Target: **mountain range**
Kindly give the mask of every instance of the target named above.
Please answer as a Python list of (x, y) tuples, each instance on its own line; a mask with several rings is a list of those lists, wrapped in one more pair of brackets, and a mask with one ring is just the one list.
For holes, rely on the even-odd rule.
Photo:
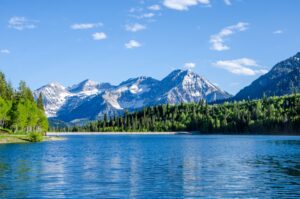
[(97, 83), (91, 80), (84, 81), (69, 87), (65, 87), (58, 83), (51, 83), (40, 88), (33, 92), (36, 99), (41, 92), (43, 97), (46, 115), (50, 118), (66, 122), (77, 123), (93, 120), (103, 117), (105, 113), (110, 116), (123, 114), (126, 110), (131, 111), (138, 110), (144, 107), (162, 104), (177, 104), (183, 102), (198, 102), (203, 99), (208, 102), (212, 102), (218, 100), (223, 100), (232, 97), (230, 94), (222, 90), (204, 78), (190, 70), (175, 70), (161, 80), (157, 80), (153, 78), (143, 76), (129, 79), (117, 85), (112, 85), (108, 83)]
[(177, 104), (183, 102), (197, 102), (204, 100), (209, 103), (240, 100), (247, 99), (257, 99), (266, 96), (279, 96), (293, 93), (294, 92), (300, 92), (300, 53), (299, 53), (277, 64), (267, 73), (251, 83), (250, 85), (244, 88), (234, 96), (222, 90), (201, 76), (189, 70), (175, 70), (161, 80), (143, 76), (129, 79), (117, 85), (113, 85), (109, 83), (97, 83), (91, 80), (84, 81), (69, 87), (65, 87), (57, 83), (51, 83), (40, 88), (33, 92), (36, 99), (42, 92), (47, 117), (59, 121), (78, 123), (97, 119), (103, 117), (105, 113), (109, 116), (118, 115), (122, 114), (126, 111), (133, 111), (141, 109), (144, 107), (162, 104)]

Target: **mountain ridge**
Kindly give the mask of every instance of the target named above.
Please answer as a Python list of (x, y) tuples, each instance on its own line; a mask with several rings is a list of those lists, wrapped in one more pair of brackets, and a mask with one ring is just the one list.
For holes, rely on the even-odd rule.
[(143, 76), (128, 79), (122, 82), (118, 85), (112, 85), (109, 83), (97, 83), (91, 80), (87, 79), (77, 84), (67, 87), (65, 87), (58, 83), (49, 83), (33, 92), (36, 98), (41, 92), (44, 98), (45, 111), (48, 117), (58, 119), (67, 122), (87, 120), (93, 120), (103, 116), (106, 112), (110, 116), (123, 114), (126, 110), (131, 111), (137, 110), (144, 107), (162, 104), (177, 104), (183, 102), (198, 102), (203, 99), (209, 102), (216, 100), (228, 98), (232, 96), (211, 83), (203, 77), (189, 70), (183, 70), (179, 69), (173, 71), (162, 80), (158, 80), (151, 77)]
[(233, 98), (234, 100), (251, 99), (256, 99), (261, 98), (264, 96), (274, 96), (272, 95), (280, 96), (290, 94), (294, 92), (300, 92), (300, 52), (295, 54), (295, 55), (275, 64), (271, 70), (267, 73), (261, 76), (257, 79), (253, 81), (250, 85), (240, 90)]
[(130, 78), (117, 85), (113, 85), (109, 83), (97, 83), (91, 80), (87, 79), (77, 84), (67, 87), (55, 82), (45, 85), (33, 92), (36, 99), (41, 92), (43, 94), (46, 113), (49, 118), (53, 118), (68, 122), (91, 120), (103, 117), (105, 113), (110, 116), (123, 114), (126, 111), (135, 111), (145, 107), (163, 104), (176, 104), (184, 102), (197, 102), (204, 100), (209, 103), (221, 103), (227, 101), (237, 101), (245, 99), (257, 99), (266, 96), (271, 96), (276, 95), (278, 96), (290, 94), (294, 92), (300, 92), (300, 52), (287, 59), (277, 63), (269, 72), (261, 76), (255, 80), (248, 86), (242, 89), (234, 97), (222, 90), (203, 77), (190, 70), (176, 69), (160, 80), (151, 77), (141, 76), (134, 78)]

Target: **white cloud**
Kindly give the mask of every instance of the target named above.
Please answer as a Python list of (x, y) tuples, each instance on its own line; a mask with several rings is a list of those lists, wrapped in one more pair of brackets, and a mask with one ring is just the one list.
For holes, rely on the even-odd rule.
[(104, 25), (101, 23), (79, 23), (81, 24), (77, 23), (72, 25), (71, 24), (70, 28), (75, 30), (79, 30), (90, 29), (100, 27)]
[(155, 16), (155, 14), (153, 13), (146, 13), (142, 15), (141, 14), (140, 18), (151, 18)]
[(227, 5), (231, 5), (231, 0), (224, 0), (224, 3)]
[(234, 74), (241, 75), (245, 75), (250, 76), (254, 75), (263, 74), (267, 73), (268, 71), (264, 69), (253, 69), (250, 67), (256, 67), (260, 66), (255, 62), (257, 61), (247, 58), (240, 58), (242, 59), (229, 60), (225, 60), (217, 61), (217, 62), (213, 64), (218, 67), (226, 70)]
[(188, 69), (192, 69), (196, 67), (196, 64), (194, 63), (185, 63), (184, 66), (184, 68)]
[(97, 32), (92, 35), (94, 40), (103, 40), (107, 38), (107, 35), (103, 32)]
[(149, 6), (148, 9), (150, 10), (157, 11), (161, 10), (161, 9), (160, 5), (156, 4), (155, 5)]
[(136, 15), (138, 14), (132, 15), (129, 16), (136, 18), (137, 19), (139, 19), (152, 18), (156, 16), (156, 14), (151, 12), (147, 13), (143, 13)]
[[(153, 5), (148, 7), (147, 8), (147, 9), (141, 8), (131, 8), (129, 11), (130, 14), (128, 15), (131, 17), (138, 19), (152, 18), (156, 16), (156, 15), (159, 15), (159, 13), (155, 12), (160, 10), (160, 6), (158, 5)], [(153, 11), (154, 12), (150, 12), (149, 10)], [(148, 8), (148, 12), (147, 11), (147, 10)]]
[(277, 30), (272, 33), (274, 34), (283, 34), (283, 30)]
[(21, 31), (27, 29), (33, 29), (37, 27), (37, 25), (36, 27), (37, 21), (35, 20), (30, 20), (24, 17), (23, 17), (13, 16), (15, 17), (11, 17), (8, 22), (8, 27), (11, 28)]
[(140, 31), (146, 29), (146, 25), (145, 27), (144, 25), (137, 23), (134, 24), (126, 25), (126, 27), (125, 27), (127, 31), (134, 32)]
[(143, 12), (144, 9), (139, 7), (140, 8), (131, 8), (129, 11), (129, 13), (138, 13)]
[(2, 54), (10, 54), (10, 50), (6, 49), (1, 49), (0, 52)]
[(136, 48), (141, 47), (141, 45), (138, 41), (134, 40), (132, 40), (128, 41), (126, 44), (125, 42), (125, 47), (128, 49)]
[(212, 44), (211, 48), (212, 50), (221, 51), (228, 50), (231, 48), (223, 43), (225, 43), (224, 39), (237, 32), (246, 31), (249, 25), (248, 23), (240, 22), (235, 25), (229, 26), (221, 30), (218, 34), (214, 35), (212, 35), (210, 39), (210, 43)]
[(210, 4), (210, 0), (164, 0), (163, 4), (168, 8), (177, 10), (181, 11), (186, 10), (188, 10), (188, 7), (193, 6), (195, 6), (199, 4), (209, 5)]

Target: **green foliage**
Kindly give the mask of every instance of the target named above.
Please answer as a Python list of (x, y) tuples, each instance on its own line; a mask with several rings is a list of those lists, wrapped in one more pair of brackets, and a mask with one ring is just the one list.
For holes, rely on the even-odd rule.
[(29, 137), (30, 142), (42, 142), (43, 140), (43, 135), (41, 133), (35, 132), (30, 132), (28, 137)]
[(11, 133), (13, 132), (9, 129), (8, 129), (0, 127), (0, 133), (12, 134)]
[(295, 94), (290, 96), (264, 98), (260, 100), (244, 101), (209, 105), (201, 101), (198, 103), (192, 103), (176, 105), (163, 105), (145, 108), (139, 112), (131, 113), (126, 112), (123, 117), (113, 117), (109, 119), (105, 115), (103, 120), (90, 123), (84, 126), (78, 126), (70, 128), (56, 129), (54, 130), (71, 131), (100, 131), (104, 132), (111, 131), (124, 131), (128, 132), (135, 131), (139, 132), (144, 131), (196, 131), (206, 133), (247, 133), (251, 132), (256, 133), (278, 133), (290, 132), (300, 133), (300, 95)]
[(5, 100), (11, 100), (13, 95), (13, 91), (12, 87), (10, 83), (7, 83), (5, 76), (1, 71), (0, 74), (0, 97)]
[(42, 94), (40, 93), (38, 98), (37, 101), (37, 107), (44, 112), (44, 107)]
[(12, 130), (14, 133), (25, 132), (46, 132), (48, 129), (48, 123), (46, 115), (45, 117), (44, 109), (40, 103), (42, 102), (42, 97), (40, 96), (38, 101), (35, 103), (31, 90), (27, 87), (25, 82), (21, 81), (18, 90), (14, 91), (9, 83), (5, 79), (4, 74), (0, 72), (0, 128), (4, 128)]
[(8, 113), (11, 107), (11, 100), (4, 100), (1, 96), (0, 99), (0, 127), (4, 127), (6, 122), (9, 120), (9, 116)]

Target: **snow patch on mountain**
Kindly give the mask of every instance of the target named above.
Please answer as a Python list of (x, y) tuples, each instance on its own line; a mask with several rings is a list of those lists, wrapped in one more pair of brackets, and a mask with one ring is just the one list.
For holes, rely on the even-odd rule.
[(35, 91), (35, 97), (38, 97), (39, 93), (43, 94), (47, 117), (54, 117), (66, 121), (81, 121), (81, 120), (101, 118), (106, 113), (111, 116), (115, 114), (122, 114), (126, 110), (132, 111), (140, 109), (144, 107), (167, 103), (172, 104), (177, 104), (183, 102), (197, 102), (202, 99), (209, 102), (230, 97), (230, 95), (217, 87), (204, 78), (189, 70), (175, 70), (160, 81), (152, 78), (143, 76), (129, 79), (116, 86), (106, 83), (97, 83), (88, 79), (84, 81), (67, 88), (57, 83), (49, 84)]
[(64, 105), (65, 101), (70, 97), (74, 95), (68, 91), (65, 87), (58, 83), (51, 83), (45, 86), (44, 86), (37, 90), (33, 93), (35, 98), (37, 98), (41, 92), (43, 96), (43, 97), (46, 115), (49, 117), (54, 117), (58, 116), (56, 114), (60, 108)]
[(119, 96), (119, 92), (105, 92), (103, 96), (103, 98), (105, 101), (107, 103), (113, 107), (114, 108), (118, 110), (122, 110), (123, 109), (120, 105), (118, 101)]

